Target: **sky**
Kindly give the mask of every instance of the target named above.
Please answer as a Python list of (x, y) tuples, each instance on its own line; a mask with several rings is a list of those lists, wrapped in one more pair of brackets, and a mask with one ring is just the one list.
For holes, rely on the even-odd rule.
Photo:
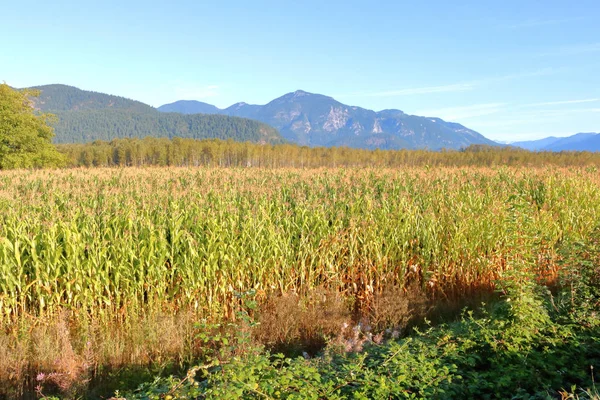
[(494, 140), (513, 141), (600, 131), (600, 0), (493, 1), (393, 1), (313, 0), (293, 1), (218, 1), (58, 0), (10, 2), (1, 6), (0, 36), (4, 38), (0, 51), (0, 81), (18, 87), (58, 83), (139, 100), (155, 107), (178, 100), (199, 100), (224, 108), (239, 101), (262, 105), (286, 93), (300, 89), (330, 96), (346, 104), (375, 110), (398, 109), (410, 114), (437, 117), (460, 123)]

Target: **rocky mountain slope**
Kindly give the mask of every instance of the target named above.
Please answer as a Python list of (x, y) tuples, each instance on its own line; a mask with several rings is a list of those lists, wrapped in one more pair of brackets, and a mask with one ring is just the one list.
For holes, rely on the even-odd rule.
[(159, 110), (168, 110), (187, 114), (205, 112), (256, 119), (277, 128), (285, 139), (301, 145), (316, 146), (345, 146), (372, 149), (376, 148), (387, 149), (398, 149), (402, 148), (415, 149), (459, 149), (474, 144), (497, 145), (479, 133), (459, 124), (444, 121), (438, 118), (409, 115), (399, 110), (385, 110), (378, 112), (358, 107), (345, 105), (330, 97), (298, 90), (278, 98), (263, 106), (238, 103), (224, 109), (208, 109), (206, 103), (197, 102), (196, 108), (194, 102), (174, 103), (159, 107)]

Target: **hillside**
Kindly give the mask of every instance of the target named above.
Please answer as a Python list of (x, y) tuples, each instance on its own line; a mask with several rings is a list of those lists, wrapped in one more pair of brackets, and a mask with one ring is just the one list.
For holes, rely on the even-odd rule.
[(128, 110), (115, 109), (72, 111), (55, 112), (59, 119), (55, 127), (56, 132), (55, 143), (83, 143), (98, 140), (104, 140), (109, 141), (116, 138), (140, 138), (148, 136), (171, 138), (175, 137), (201, 139), (215, 138), (226, 140), (278, 143), (283, 142), (275, 129), (257, 121), (220, 115), (183, 115), (174, 113), (162, 114), (155, 112), (133, 112)]
[(193, 100), (182, 100), (174, 103), (169, 104), (158, 107), (158, 110), (162, 112), (176, 112), (184, 114), (220, 114), (220, 109), (213, 105)]
[(594, 133), (579, 133), (569, 137), (563, 138), (544, 148), (544, 150), (553, 151), (600, 151), (600, 134)]
[(535, 140), (528, 141), (510, 142), (508, 143), (512, 146), (519, 147), (523, 149), (533, 151), (537, 151), (541, 150), (546, 147), (551, 145), (561, 139), (557, 137), (552, 136), (546, 138)]
[(36, 107), (44, 111), (76, 111), (106, 109), (116, 109), (151, 113), (155, 111), (153, 107), (138, 101), (132, 100), (122, 97), (90, 91), (82, 90), (72, 86), (57, 84), (38, 86), (30, 88), (40, 91), (40, 96), (33, 99)]
[(566, 137), (550, 137), (532, 141), (515, 142), (511, 145), (534, 151), (592, 151), (590, 152), (600, 151), (600, 133), (579, 133), (574, 135)]
[(173, 103), (158, 108), (187, 114), (197, 112), (215, 112), (221, 114), (256, 119), (277, 128), (286, 140), (302, 145), (317, 146), (347, 146), (356, 148), (407, 149), (425, 148), (436, 150), (444, 148), (455, 149), (467, 147), (472, 144), (496, 145), (497, 144), (478, 133), (459, 124), (447, 122), (437, 118), (423, 117), (406, 114), (399, 110), (385, 110), (379, 112), (343, 104), (330, 97), (298, 90), (278, 98), (263, 106), (244, 103), (237, 103), (225, 109), (210, 108), (204, 103), (197, 102)]
[(74, 143), (101, 140), (109, 141), (116, 138), (127, 138), (151, 136), (172, 138), (176, 137), (200, 139), (214, 138), (263, 143), (280, 143), (285, 142), (276, 129), (257, 121), (223, 115), (185, 115), (177, 113), (163, 113), (146, 104), (121, 97), (83, 90), (65, 85), (36, 86), (35, 89), (40, 91), (40, 96), (34, 99), (34, 106), (40, 110), (57, 115), (58, 121), (55, 125), (55, 143)]

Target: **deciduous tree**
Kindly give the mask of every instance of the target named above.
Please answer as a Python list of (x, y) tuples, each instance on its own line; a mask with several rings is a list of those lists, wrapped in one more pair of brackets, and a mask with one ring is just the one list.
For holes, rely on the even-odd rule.
[(5, 84), (0, 84), (0, 169), (41, 167), (52, 166), (62, 166), (65, 162), (65, 158), (55, 147), (51, 142), (54, 132), (50, 123), (54, 117), (50, 114), (35, 113), (31, 97), (38, 96), (38, 92), (30, 90), (16, 90)]

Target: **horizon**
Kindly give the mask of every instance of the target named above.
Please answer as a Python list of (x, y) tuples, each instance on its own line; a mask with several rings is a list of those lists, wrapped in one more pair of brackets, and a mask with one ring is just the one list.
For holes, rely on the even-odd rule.
[(84, 5), (70, 1), (61, 1), (57, 4), (40, 4), (33, 8), (18, 3), (6, 8), (0, 32), (9, 37), (20, 31), (19, 41), (8, 41), (0, 58), (0, 80), (14, 87), (28, 87), (58, 83), (140, 101), (155, 107), (181, 100), (196, 100), (224, 108), (236, 103), (265, 104), (281, 95), (299, 90), (329, 96), (342, 103), (371, 110), (396, 109), (412, 114), (457, 122), (495, 141), (533, 140), (551, 136), (563, 137), (582, 132), (600, 132), (600, 78), (596, 72), (600, 66), (600, 34), (594, 16), (600, 14), (600, 5), (593, 1), (580, 1), (576, 7), (552, 0), (540, 6), (513, 1), (491, 5), (474, 2), (457, 5), (436, 1), (428, 5), (331, 1), (325, 4), (313, 1), (288, 6), (265, 0), (250, 4), (234, 0), (226, 6), (185, 1), (177, 5), (109, 1), (99, 5)]

